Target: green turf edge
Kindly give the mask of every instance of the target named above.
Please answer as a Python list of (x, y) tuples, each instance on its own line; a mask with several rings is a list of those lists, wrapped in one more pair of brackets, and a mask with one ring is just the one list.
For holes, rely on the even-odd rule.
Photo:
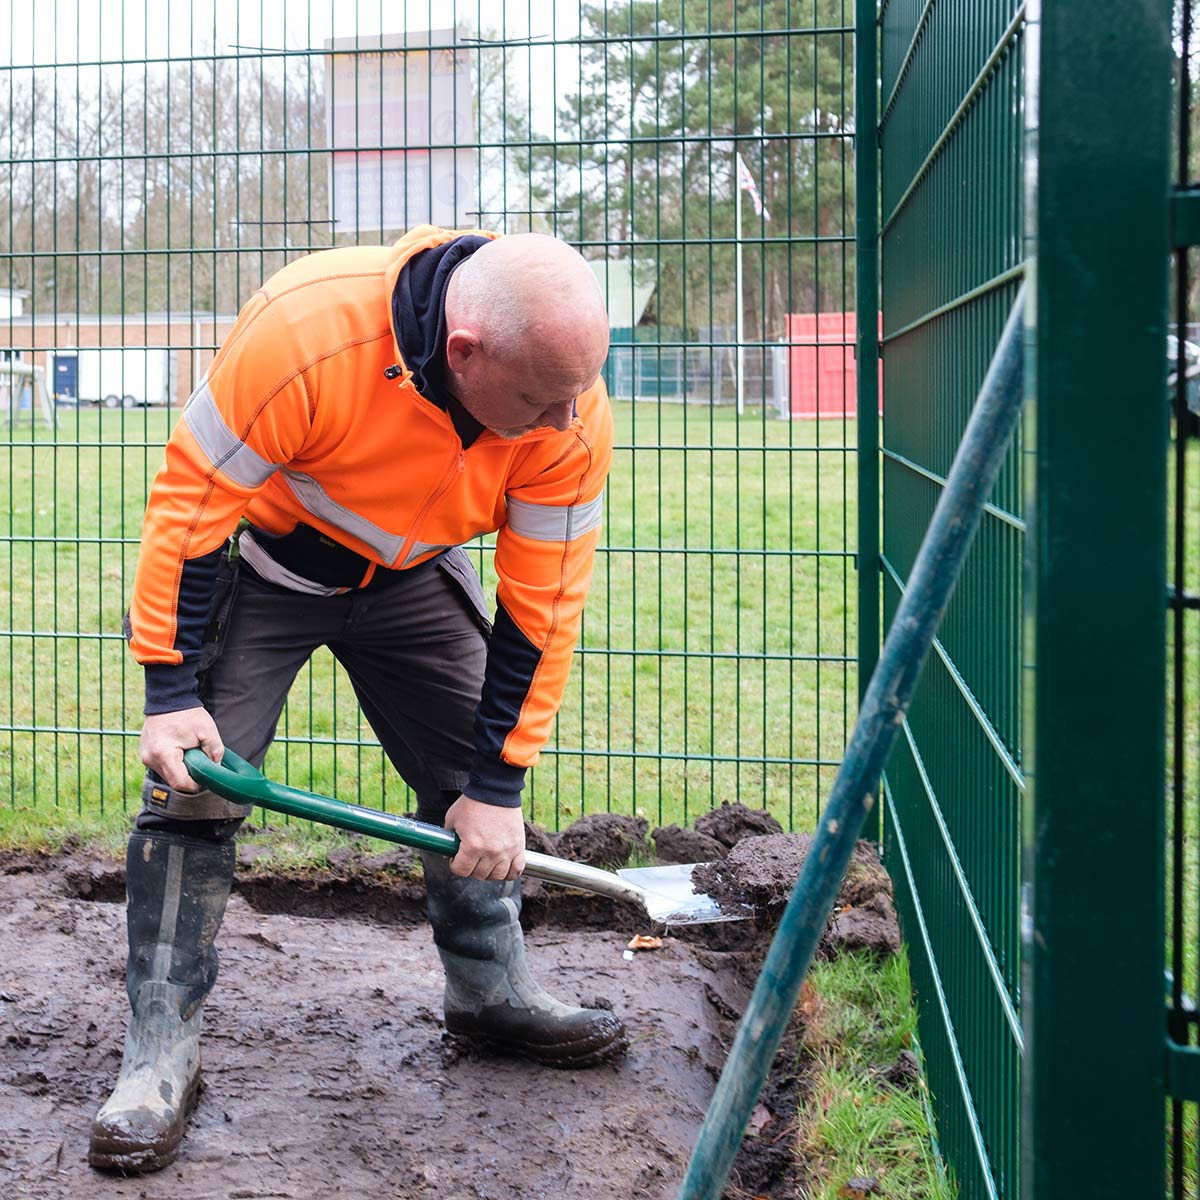
[[(842, 1200), (862, 1194), (908, 1200), (956, 1200), (958, 1188), (945, 1174), (937, 1151), (924, 1074), (906, 1084), (892, 1084), (885, 1076), (905, 1049), (918, 1055), (916, 1017), (906, 951), (881, 961), (868, 951), (847, 952), (813, 964), (801, 1003), (806, 1017), (805, 1050), (811, 1057), (811, 1084), (799, 1115), (798, 1152), (809, 1168), (808, 1200)], [(862, 1193), (846, 1187), (854, 1179), (875, 1180), (875, 1190)]]

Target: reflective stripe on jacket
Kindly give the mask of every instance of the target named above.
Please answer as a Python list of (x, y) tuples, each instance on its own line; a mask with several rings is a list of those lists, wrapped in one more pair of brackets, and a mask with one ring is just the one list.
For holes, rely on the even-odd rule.
[[(258, 528), (280, 536), (304, 523), (375, 564), (404, 570), (481, 533), (496, 531), (497, 617), (476, 728), (477, 760), (472, 780), (492, 762), (519, 790), (524, 768), (536, 762), (562, 698), (592, 571), (612, 450), (612, 418), (602, 381), (576, 400), (576, 417), (566, 431), (542, 429), (510, 441), (487, 430), (465, 451), (448, 414), (417, 392), (400, 355), (391, 321), (391, 296), (401, 269), (410, 256), (461, 235), (424, 225), (389, 247), (348, 247), (315, 253), (286, 266), (250, 298), (175, 427), (150, 494), (130, 609), (131, 649), (148, 671), (177, 673), (193, 689), (199, 640), (180, 631), (202, 606), (196, 592), (211, 594), (209, 562), (245, 515)], [(514, 803), (498, 783), (493, 803)], [(393, 363), (403, 368), (397, 378), (384, 376)]]

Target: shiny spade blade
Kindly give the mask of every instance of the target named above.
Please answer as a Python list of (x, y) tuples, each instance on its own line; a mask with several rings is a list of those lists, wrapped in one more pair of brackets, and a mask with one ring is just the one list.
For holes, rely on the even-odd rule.
[(693, 891), (693, 872), (698, 864), (685, 864), (621, 869), (617, 873), (621, 878), (642, 890), (644, 907), (653, 921), (667, 925), (684, 925), (747, 919), (752, 914), (752, 909), (741, 905), (722, 905), (710, 895)]

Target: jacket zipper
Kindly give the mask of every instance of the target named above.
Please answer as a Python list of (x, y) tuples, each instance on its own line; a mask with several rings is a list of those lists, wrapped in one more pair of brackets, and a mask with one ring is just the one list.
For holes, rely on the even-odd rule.
[(460, 446), (455, 452), (454, 458), (440, 484), (429, 496), (415, 518), (408, 537), (403, 544), (397, 559), (397, 566), (403, 567), (413, 546), (418, 540), (426, 517), (430, 510), (441, 498), (455, 481), (465, 470), (465, 453)]

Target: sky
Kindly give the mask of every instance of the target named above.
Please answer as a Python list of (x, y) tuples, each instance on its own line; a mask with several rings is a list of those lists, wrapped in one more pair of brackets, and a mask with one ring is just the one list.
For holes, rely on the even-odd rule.
[(322, 47), (328, 39), (448, 28), (456, 24), (476, 30), (505, 30), (510, 37), (570, 38), (579, 32), (579, 0), (454, 0), (450, 3), (427, 0), (249, 0), (36, 0), (0, 0), (0, 64), (20, 66), (174, 57), (209, 51), (289, 50)]
[(502, 30), (510, 41), (527, 39), (531, 48), (513, 61), (521, 79), (513, 81), (519, 104), (528, 101), (533, 128), (546, 135), (553, 132), (556, 110), (578, 78), (578, 46), (560, 43), (579, 35), (579, 0), (347, 0), (0, 0), (0, 67), (67, 67), (151, 61), (211, 54), (252, 54), (325, 48), (331, 40), (399, 35), (418, 40), (423, 32), (459, 27), (464, 36), (481, 32), (492, 39)]

